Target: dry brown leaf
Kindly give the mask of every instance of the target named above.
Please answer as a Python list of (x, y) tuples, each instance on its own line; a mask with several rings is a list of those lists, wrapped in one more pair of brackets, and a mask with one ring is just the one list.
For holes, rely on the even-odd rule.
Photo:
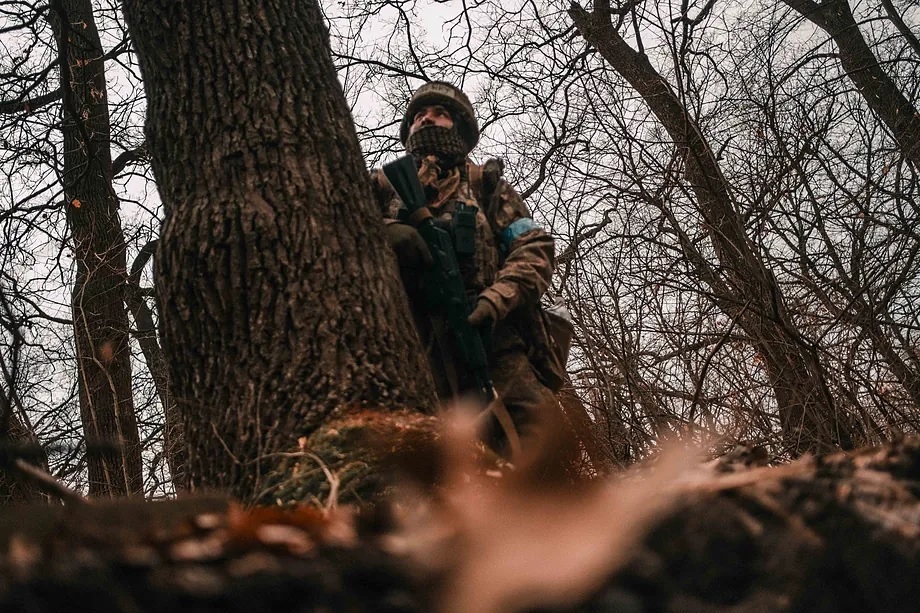
[(115, 354), (115, 344), (111, 341), (108, 340), (101, 343), (98, 347), (98, 354), (99, 358), (103, 363), (108, 364), (112, 362)]
[(293, 526), (302, 530), (311, 537), (316, 537), (324, 532), (328, 521), (322, 512), (311, 506), (305, 505), (299, 505), (295, 507), (256, 507), (248, 510), (236, 504), (232, 504), (228, 509), (227, 516), (227, 527), (230, 540), (240, 544), (259, 541), (257, 530), (264, 525), (278, 525)]
[(195, 527), (201, 530), (213, 530), (223, 526), (225, 523), (225, 519), (222, 515), (215, 513), (207, 513), (203, 514), (199, 514), (193, 518), (192, 523)]
[(643, 468), (641, 477), (634, 471), (625, 474), (625, 478), (589, 487), (547, 490), (534, 488), (524, 473), (498, 480), (487, 477), (476, 467), (475, 424), (460, 416), (447, 424), (443, 438), (449, 471), (441, 500), (428, 507), (417, 505), (418, 499), (406, 501), (399, 521), (404, 528), (386, 540), (388, 550), (409, 556), (417, 562), (450, 571), (440, 610), (444, 613), (492, 613), (571, 604), (588, 596), (627, 560), (648, 529), (678, 500), (683, 491), (674, 482), (687, 467), (697, 465), (697, 453), (684, 447), (670, 446), (659, 455), (654, 466)]
[(172, 560), (182, 562), (198, 562), (218, 559), (224, 555), (225, 551), (225, 539), (220, 535), (216, 534), (203, 539), (187, 539), (173, 544), (169, 549), (169, 556)]
[(310, 552), (314, 549), (314, 545), (312, 541), (305, 531), (299, 528), (289, 525), (268, 524), (257, 527), (255, 532), (258, 539), (261, 543), (268, 546), (282, 548), (288, 552), (295, 555), (304, 555)]
[(41, 550), (37, 544), (27, 541), (19, 535), (13, 535), (10, 541), (7, 561), (11, 569), (17, 573), (24, 573), (41, 560)]
[(326, 513), (326, 522), (321, 537), (324, 543), (337, 546), (346, 547), (352, 547), (358, 544), (358, 536), (355, 527), (355, 517), (351, 510), (346, 508), (335, 508)]
[(444, 613), (480, 613), (519, 610), (534, 606), (571, 604), (587, 596), (626, 561), (648, 530), (679, 498), (679, 489), (673, 486), (675, 479), (697, 454), (684, 448), (674, 448), (663, 452), (648, 477), (610, 482), (591, 490), (558, 494), (510, 488), (469, 486), (455, 495), (453, 509), (459, 525), (457, 549), (460, 557), (444, 601)]

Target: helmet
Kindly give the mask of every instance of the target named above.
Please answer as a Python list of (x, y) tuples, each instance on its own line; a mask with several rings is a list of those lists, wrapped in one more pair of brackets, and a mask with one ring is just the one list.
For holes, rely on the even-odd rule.
[(441, 81), (431, 81), (420, 86), (411, 97), (400, 127), (400, 140), (405, 146), (414, 115), (424, 106), (441, 105), (448, 109), (460, 136), (468, 146), (471, 151), (479, 141), (479, 128), (473, 107), (469, 99), (463, 91), (451, 84)]

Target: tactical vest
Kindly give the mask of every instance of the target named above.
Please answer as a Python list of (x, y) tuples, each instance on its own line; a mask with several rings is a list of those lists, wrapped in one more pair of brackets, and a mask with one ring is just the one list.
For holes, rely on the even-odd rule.
[[(494, 281), (503, 259), (496, 241), (496, 233), (486, 213), (490, 208), (502, 175), (503, 163), (498, 159), (490, 159), (483, 166), (467, 162), (466, 178), (461, 180), (456, 197), (439, 208), (431, 210), (437, 223), (451, 232), (465, 285), (472, 300)], [(509, 315), (510, 324), (517, 329), (526, 346), (529, 359), (539, 377), (548, 388), (557, 392), (563, 385), (566, 378), (565, 367), (573, 334), (573, 324), (566, 308), (558, 303), (547, 310), (540, 305), (522, 305)], [(393, 194), (383, 212), (390, 220), (403, 217), (399, 210), (405, 210), (397, 195)], [(377, 173), (378, 188), (385, 191), (391, 190), (382, 173)]]
[[(435, 224), (449, 231), (453, 240), (465, 286), (473, 297), (493, 283), (501, 263), (501, 257), (496, 240), (496, 235), (486, 214), (489, 205), (484, 192), (484, 167), (468, 162), (466, 177), (461, 180), (454, 198), (437, 208), (430, 208)], [(405, 209), (382, 173), (376, 173), (376, 180), (381, 191), (390, 195), (383, 211), (385, 217), (405, 221)], [(492, 186), (493, 192), (500, 176), (500, 169)]]

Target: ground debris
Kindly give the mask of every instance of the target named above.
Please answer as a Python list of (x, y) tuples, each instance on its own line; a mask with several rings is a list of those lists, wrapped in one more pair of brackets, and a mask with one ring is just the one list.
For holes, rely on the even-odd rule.
[[(311, 506), (245, 509), (225, 501), (187, 499), (179, 501), (142, 504), (130, 501), (94, 503), (92, 512), (78, 518), (45, 508), (6, 509), (0, 516), (9, 536), (0, 564), (0, 611), (49, 612), (80, 604), (80, 608), (100, 613), (215, 611), (257, 613), (261, 611), (371, 611), (410, 612), (426, 610), (418, 604), (421, 589), (403, 560), (382, 551), (378, 546), (358, 541), (351, 527), (355, 521), (343, 511), (323, 512)], [(19, 517), (33, 516), (32, 527), (19, 534), (11, 525)], [(131, 507), (141, 514), (132, 522)], [(45, 514), (43, 521), (34, 521), (35, 516)], [(119, 522), (105, 522), (117, 515)]]
[[(686, 455), (604, 481), (564, 489), (540, 487), (521, 478), (493, 479), (457, 459), (438, 497), (423, 489), (360, 513), (346, 505), (244, 509), (221, 500), (93, 504), (87, 509), (9, 509), (0, 514), (0, 611), (51, 612), (79, 603), (100, 612), (193, 611), (552, 611), (634, 613), (709, 611), (719, 613), (914, 611), (920, 595), (920, 439), (903, 439), (884, 446), (767, 467), (759, 459), (743, 466), (696, 462)], [(591, 544), (620, 550), (599, 553)]]

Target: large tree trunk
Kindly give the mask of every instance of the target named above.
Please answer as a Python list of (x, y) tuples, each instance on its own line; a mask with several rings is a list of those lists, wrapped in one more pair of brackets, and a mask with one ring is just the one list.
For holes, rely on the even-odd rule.
[(63, 97), (64, 172), (62, 179), (76, 266), (76, 276), (72, 299), (78, 370), (80, 408), (88, 454), (89, 492), (91, 496), (114, 496), (142, 493), (142, 469), (140, 447), (132, 394), (128, 322), (124, 302), (124, 283), (126, 275), (125, 243), (118, 212), (119, 202), (112, 186), (112, 165), (109, 139), (110, 127), (102, 50), (90, 0), (61, 0), (52, 3), (50, 19), (57, 39)]
[(911, 161), (916, 168), (920, 170), (920, 112), (901, 91), (895, 82), (883, 69), (862, 35), (846, 0), (828, 0), (818, 3), (808, 0), (783, 0), (786, 4), (831, 36), (838, 48), (838, 57), (846, 73), (875, 114), (886, 124), (905, 157)]
[(576, 4), (568, 11), (580, 33), (643, 98), (685, 157), (685, 175), (698, 201), (719, 265), (715, 268), (697, 252), (689, 240), (682, 241), (685, 252), (702, 280), (711, 288), (714, 300), (752, 339), (762, 359), (776, 397), (786, 450), (791, 453), (828, 450), (838, 445), (848, 447), (851, 443), (850, 421), (840, 414), (828, 389), (817, 351), (801, 336), (785, 306), (782, 292), (773, 274), (764, 264), (745, 232), (741, 218), (734, 206), (728, 183), (701, 131), (670, 87), (644, 56), (630, 47), (614, 28), (610, 20), (609, 3), (599, 3), (607, 6), (590, 14)]
[(157, 257), (156, 283), (162, 314), (163, 347), (189, 446), (189, 475), (193, 487), (225, 488), (244, 500), (258, 497), (278, 456), (335, 416), (354, 415), (362, 408), (434, 410), (435, 400), (430, 374), (411, 322), (392, 256), (385, 244), (379, 212), (375, 209), (352, 120), (333, 67), (323, 17), (315, 1), (208, 0), (195, 2), (125, 0), (124, 10), (139, 56), (148, 98), (147, 139), (166, 215)]

